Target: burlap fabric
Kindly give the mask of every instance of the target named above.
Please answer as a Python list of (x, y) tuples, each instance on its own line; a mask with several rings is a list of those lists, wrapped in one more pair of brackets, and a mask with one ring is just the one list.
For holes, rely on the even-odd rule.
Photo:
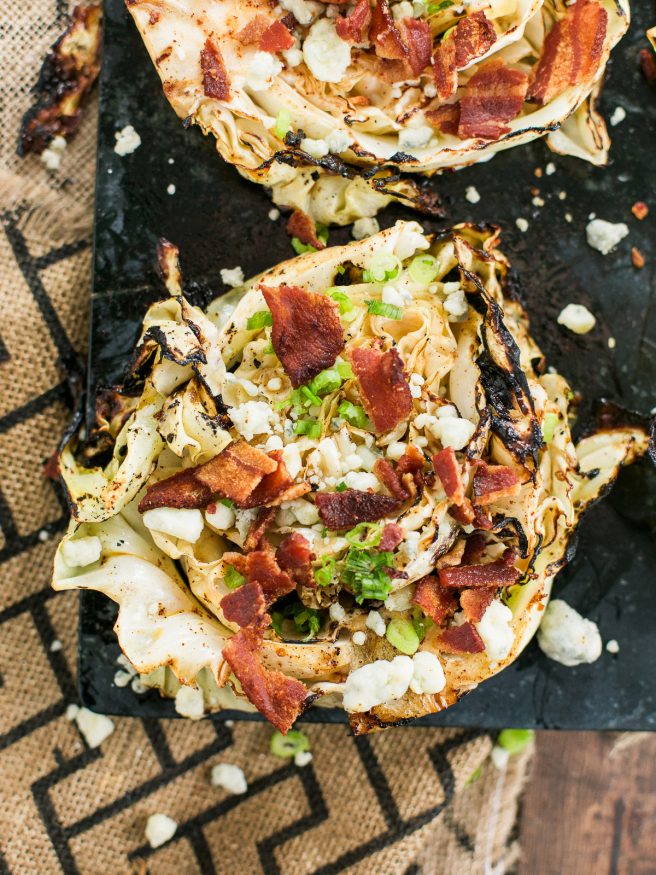
[[(209, 722), (115, 719), (115, 732), (98, 748), (91, 750), (64, 712), (76, 700), (77, 595), (54, 595), (48, 586), (55, 543), (67, 520), (62, 496), (44, 477), (42, 468), (69, 416), (69, 391), (60, 366), (84, 360), (87, 327), (96, 111), (94, 98), (87, 106), (81, 129), (65, 154), (60, 171), (51, 175), (37, 158), (18, 159), (14, 153), (16, 133), (44, 52), (66, 24), (66, 0), (30, 0), (21, 4), (2, 3), (0, 70), (3, 134), (0, 192), (2, 196), (0, 363), (0, 510), (2, 581), (0, 612), (0, 872), (21, 873), (211, 873), (426, 873), (511, 872), (518, 855), (514, 825), (527, 756), (514, 758), (503, 774), (488, 764), (492, 740), (485, 732), (403, 728), (355, 741), (345, 727), (308, 727), (315, 759), (302, 769), (267, 753), (271, 731), (266, 725), (240, 724), (230, 728)], [(209, 783), (210, 767), (222, 761), (242, 765), (250, 786), (246, 796), (232, 796)], [(144, 822), (158, 811), (178, 821), (178, 832), (168, 844), (153, 852), (144, 840)], [(482, 775), (467, 787), (467, 781), (481, 765)]]

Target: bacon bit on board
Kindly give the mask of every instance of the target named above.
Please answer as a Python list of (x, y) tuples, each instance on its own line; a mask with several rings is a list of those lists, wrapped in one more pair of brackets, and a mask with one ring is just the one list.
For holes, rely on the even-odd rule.
[(262, 663), (262, 646), (264, 630), (270, 622), (270, 618), (264, 617), (257, 623), (242, 629), (228, 640), (223, 649), (223, 657), (230, 666), (248, 699), (281, 734), (286, 734), (302, 711), (307, 695), (307, 690), (304, 684), (279, 672), (266, 669)]
[(593, 0), (579, 0), (568, 8), (564, 17), (555, 23), (545, 38), (540, 58), (532, 73), (527, 99), (542, 105), (550, 101), (570, 87), (595, 78), (601, 62), (609, 15), (602, 6)]
[(378, 0), (373, 11), (369, 35), (374, 47), (376, 55), (381, 58), (391, 60), (405, 60), (408, 54), (408, 49), (405, 45), (393, 17), (388, 0)]
[(262, 507), (258, 512), (255, 519), (252, 524), (244, 541), (243, 549), (248, 552), (256, 549), (259, 545), (266, 532), (273, 522), (277, 513), (277, 508), (268, 508)]
[(525, 98), (529, 77), (522, 71), (508, 67), (503, 60), (492, 60), (482, 65), (468, 82), (460, 103), (460, 119), (457, 135), (463, 139), (474, 137), (489, 140), (497, 140), (511, 129), (506, 124), (515, 118), (520, 111)]
[(480, 622), (487, 608), (495, 598), (495, 591), (491, 588), (487, 589), (469, 589), (463, 590), (460, 596), (460, 606), (464, 613), (468, 621), (475, 623)]
[(296, 237), (304, 244), (313, 246), (317, 250), (325, 249), (325, 245), (317, 236), (315, 221), (307, 214), (299, 209), (295, 209), (289, 218), (286, 227), (287, 233), (291, 236)]
[(382, 518), (396, 510), (400, 504), (396, 498), (379, 493), (371, 493), (352, 489), (348, 489), (342, 492), (319, 492), (314, 495), (315, 501), (321, 520), (326, 527), (331, 530), (349, 529), (361, 522), (371, 522)]
[(374, 346), (369, 347), (356, 347), (348, 353), (361, 393), (363, 405), (374, 426), (375, 431), (379, 433), (391, 430), (400, 422), (408, 417), (414, 407), (409, 384), (405, 374), (403, 362), (396, 348), (392, 348), (385, 352)]
[(438, 95), (442, 101), (448, 100), (457, 91), (458, 83), (457, 72), (485, 54), (498, 39), (493, 24), (481, 10), (460, 20), (446, 39), (443, 39), (437, 47), (433, 59), (433, 72)]
[(645, 265), (645, 258), (641, 251), (637, 247), (633, 246), (631, 250), (631, 259), (633, 267), (637, 269), (642, 269)]
[(485, 648), (484, 642), (476, 629), (471, 622), (466, 622), (460, 625), (452, 627), (443, 632), (437, 643), (447, 652), (454, 653), (476, 653), (483, 652)]
[(426, 111), (425, 116), (429, 124), (437, 128), (441, 133), (452, 135), (457, 135), (460, 118), (460, 102), (452, 104), (446, 104), (435, 109)]
[(202, 79), (204, 94), (209, 97), (219, 100), (230, 101), (230, 83), (220, 50), (208, 37), (200, 54), (200, 64), (203, 75)]
[(404, 539), (405, 535), (404, 529), (398, 523), (389, 523), (384, 526), (382, 533), (381, 540), (378, 549), (383, 552), (392, 552), (401, 544)]
[(440, 583), (444, 586), (456, 589), (483, 587), (498, 587), (514, 585), (520, 577), (520, 571), (510, 564), (505, 557), (500, 560), (481, 565), (464, 565), (440, 569), (439, 574)]
[(221, 598), (220, 607), (227, 621), (236, 623), (242, 628), (255, 622), (257, 618), (265, 613), (266, 605), (263, 590), (258, 582), (248, 582)]
[(357, 4), (348, 16), (336, 19), (335, 24), (336, 31), (339, 37), (343, 40), (349, 42), (361, 43), (365, 41), (372, 19), (371, 8), (368, 0), (358, 0)]
[(482, 506), (490, 504), (500, 500), (518, 495), (521, 488), (520, 482), (512, 468), (502, 465), (490, 465), (482, 460), (478, 460), (475, 464), (477, 465), (473, 480), (473, 490), (475, 503)]
[(426, 615), (430, 617), (436, 624), (441, 625), (458, 610), (457, 596), (454, 592), (443, 587), (436, 576), (429, 575), (418, 581), (412, 600), (413, 603), (418, 605)]
[(447, 447), (434, 455), (432, 459), (433, 467), (441, 483), (448, 498), (456, 505), (462, 505), (465, 498), (465, 490), (460, 467), (453, 447)]
[(631, 208), (631, 210), (636, 219), (640, 221), (644, 220), (649, 213), (649, 207), (645, 202), (641, 201), (636, 201)]
[(293, 387), (297, 388), (314, 377), (321, 371), (333, 365), (344, 346), (343, 332), (338, 307), (328, 296), (309, 291), (298, 286), (281, 285), (275, 288), (259, 285), (273, 315), (272, 342), (275, 351), (292, 383)]

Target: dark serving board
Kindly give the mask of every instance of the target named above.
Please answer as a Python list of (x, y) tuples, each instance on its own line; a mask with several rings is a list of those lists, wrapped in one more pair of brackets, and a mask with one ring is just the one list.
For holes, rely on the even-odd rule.
[[(632, 28), (613, 55), (601, 106), (607, 118), (617, 105), (626, 108), (627, 119), (611, 129), (613, 144), (609, 168), (595, 168), (579, 160), (554, 156), (540, 141), (499, 154), (489, 163), (436, 177), (432, 183), (448, 210), (445, 221), (423, 221), (427, 230), (466, 220), (498, 222), (504, 230), (504, 248), (521, 278), (535, 334), (549, 359), (584, 395), (581, 418), (585, 419), (594, 400), (606, 396), (646, 414), (656, 403), (655, 201), (649, 219), (638, 223), (629, 209), (636, 200), (650, 200), (656, 190), (656, 94), (639, 74), (637, 57), (653, 12), (646, 0), (635, 3)], [(197, 129), (185, 130), (163, 97), (158, 77), (121, 0), (106, 0), (105, 44), (101, 84), (93, 298), (89, 369), (90, 389), (118, 381), (128, 361), (146, 306), (163, 294), (154, 269), (155, 241), (163, 235), (180, 246), (185, 277), (193, 286), (190, 296), (201, 305), (224, 292), (218, 270), (241, 265), (247, 277), (292, 255), (283, 223), (269, 221), (270, 202), (264, 189), (246, 182), (217, 156), (213, 142)], [(609, 498), (591, 510), (581, 527), (577, 556), (555, 582), (555, 592), (599, 625), (604, 641), (617, 638), (621, 648), (617, 656), (604, 652), (596, 663), (571, 669), (550, 662), (532, 642), (515, 664), (447, 712), (417, 721), (420, 725), (635, 730), (656, 729), (656, 697), (652, 667), (656, 661), (654, 595), (656, 584), (656, 475), (646, 462), (624, 472)], [(140, 696), (112, 685), (119, 651), (112, 630), (115, 607), (99, 593), (81, 593), (80, 686), (83, 704), (108, 714), (176, 716), (171, 703), (152, 692)], [(585, 243), (585, 228), (590, 212), (611, 221), (626, 221), (632, 233), (605, 259)], [(570, 301), (587, 303), (598, 317), (594, 333), (578, 338), (555, 324), (558, 311)], [(122, 159), (113, 152), (114, 132), (131, 123), (142, 137), (141, 148)], [(343, 712), (313, 709), (305, 720), (343, 722)], [(630, 245), (638, 246), (648, 259), (642, 272), (631, 267)], [(383, 226), (411, 213), (395, 207), (381, 216)], [(554, 162), (557, 172), (536, 179), (533, 169)], [(470, 184), (481, 194), (474, 206), (463, 195)], [(535, 185), (546, 202), (542, 209), (531, 205)], [(514, 223), (519, 216), (529, 220), (529, 230), (522, 234)], [(333, 232), (332, 241), (348, 240), (348, 229)], [(615, 337), (617, 346), (610, 351), (607, 338)], [(241, 716), (224, 712), (212, 719)]]

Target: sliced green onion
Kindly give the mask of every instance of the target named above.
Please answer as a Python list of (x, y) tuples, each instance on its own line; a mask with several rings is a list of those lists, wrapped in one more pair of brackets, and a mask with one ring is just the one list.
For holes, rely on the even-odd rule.
[(341, 574), (341, 578), (354, 594), (356, 602), (360, 605), (366, 599), (385, 600), (391, 591), (392, 587), (392, 580), (387, 572), (393, 565), (393, 556), (392, 552), (368, 551), (352, 545), (346, 555)]
[(231, 499), (227, 498), (223, 498), (219, 500), (221, 504), (229, 508), (233, 508), (235, 506), (233, 501)]
[(314, 570), (314, 578), (319, 586), (327, 586), (332, 582), (335, 575), (336, 567), (336, 562), (333, 557), (323, 556), (321, 560), (322, 562), (322, 566)]
[(546, 413), (543, 420), (542, 427), (542, 431), (544, 442), (547, 444), (553, 440), (555, 433), (556, 426), (558, 425), (559, 419), (558, 415), (555, 413)]
[(237, 589), (245, 583), (246, 578), (233, 567), (235, 566), (227, 565), (224, 580), (226, 587), (231, 590)]
[(409, 276), (415, 282), (424, 286), (428, 286), (437, 276), (440, 270), (440, 264), (438, 260), (428, 253), (414, 257), (408, 269)]
[(421, 643), (430, 628), (435, 624), (432, 619), (424, 614), (419, 607), (414, 607), (412, 614), (412, 623), (415, 631)]
[(500, 733), (497, 739), (497, 744), (512, 755), (521, 752), (534, 738), (534, 731), (527, 729), (503, 729)]
[(318, 406), (322, 403), (320, 397), (313, 391), (312, 384), (308, 385), (300, 386), (300, 394), (303, 399), (303, 406)]
[(361, 429), (371, 429), (371, 424), (363, 408), (344, 399), (338, 406), (338, 414), (350, 424)]
[(247, 323), (247, 329), (250, 330), (260, 329), (268, 326), (272, 326), (272, 313), (268, 310), (261, 310), (263, 311), (258, 311), (248, 318)]
[(337, 492), (343, 492), (347, 490), (348, 488), (347, 484), (343, 481), (341, 481), (341, 482), (337, 484), (335, 488)]
[(316, 223), (316, 235), (319, 240), (324, 244), (324, 246), (328, 244), (329, 234), (329, 227), (320, 223)]
[(338, 265), (336, 269), (337, 274), (339, 275), (343, 275), (346, 271), (346, 267), (343, 265)]
[(312, 391), (318, 395), (326, 395), (340, 388), (342, 380), (337, 368), (329, 368), (316, 375), (309, 384)]
[(419, 647), (420, 641), (411, 621), (404, 618), (393, 618), (389, 623), (386, 630), (386, 637), (390, 644), (398, 650), (407, 655), (413, 655)]
[(344, 315), (353, 311), (353, 304), (348, 295), (336, 287), (332, 287), (327, 290), (328, 296), (332, 298), (339, 306), (340, 315)]
[(360, 522), (344, 535), (348, 543), (361, 549), (366, 549), (375, 547), (379, 545), (382, 537), (382, 524), (373, 522)]
[(431, 16), (436, 14), (441, 11), (454, 5), (454, 0), (442, 0), (442, 2), (436, 3), (429, 3), (426, 9), (426, 15)]
[(380, 301), (371, 300), (366, 302), (368, 308), (368, 312), (373, 315), (377, 315), (394, 320), (401, 320), (403, 317), (403, 308), (398, 306)]
[(341, 379), (345, 381), (354, 377), (354, 374), (350, 363), (346, 362), (337, 362), (335, 367)]
[(291, 128), (291, 114), (288, 109), (282, 108), (278, 112), (273, 130), (274, 135), (279, 139), (284, 140), (286, 134)]
[(276, 353), (272, 343), (270, 341), (265, 347), (263, 350), (263, 355), (276, 355)]
[(308, 419), (299, 419), (294, 424), (294, 432), (298, 435), (305, 435), (311, 439), (316, 439), (320, 438), (322, 430), (321, 423), (316, 420)]
[(282, 758), (293, 758), (297, 753), (310, 751), (310, 742), (307, 736), (302, 732), (298, 730), (289, 730), (284, 737), (279, 731), (275, 731), (271, 737), (270, 746), (270, 750), (273, 755)]
[(389, 253), (379, 253), (373, 257), (367, 268), (363, 272), (363, 282), (383, 282), (387, 280), (393, 279), (399, 275), (402, 266), (400, 260), (395, 256)]
[(469, 786), (475, 782), (482, 774), (482, 766), (478, 766), (471, 774), (465, 783), (465, 786)]
[(315, 252), (317, 251), (316, 247), (312, 246), (311, 244), (307, 244), (303, 243), (300, 239), (296, 237), (292, 237), (291, 242), (292, 247), (298, 255), (304, 254), (310, 252)]

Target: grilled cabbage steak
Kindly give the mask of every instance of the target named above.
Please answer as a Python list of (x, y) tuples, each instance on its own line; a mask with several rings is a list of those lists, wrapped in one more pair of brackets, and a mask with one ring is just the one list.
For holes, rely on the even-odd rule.
[(119, 604), (116, 634), (122, 651), (147, 681), (172, 695), (182, 687), (196, 688), (206, 707), (256, 707), (283, 733), (312, 702), (345, 708), (357, 733), (444, 709), (514, 660), (535, 632), (572, 533), (585, 509), (605, 491), (622, 466), (644, 453), (649, 440), (641, 425), (608, 424), (574, 445), (569, 429), (571, 390), (560, 375), (546, 372), (522, 307), (505, 295), (509, 264), (498, 249), (499, 230), (465, 225), (428, 237), (416, 223), (406, 221), (361, 241), (288, 260), (201, 311), (183, 296), (175, 247), (162, 242), (159, 253), (170, 296), (149, 308), (126, 385), (100, 395), (97, 422), (85, 440), (71, 439), (60, 454), (60, 472), (69, 497), (73, 521), (56, 554), (54, 588), (99, 590)]

